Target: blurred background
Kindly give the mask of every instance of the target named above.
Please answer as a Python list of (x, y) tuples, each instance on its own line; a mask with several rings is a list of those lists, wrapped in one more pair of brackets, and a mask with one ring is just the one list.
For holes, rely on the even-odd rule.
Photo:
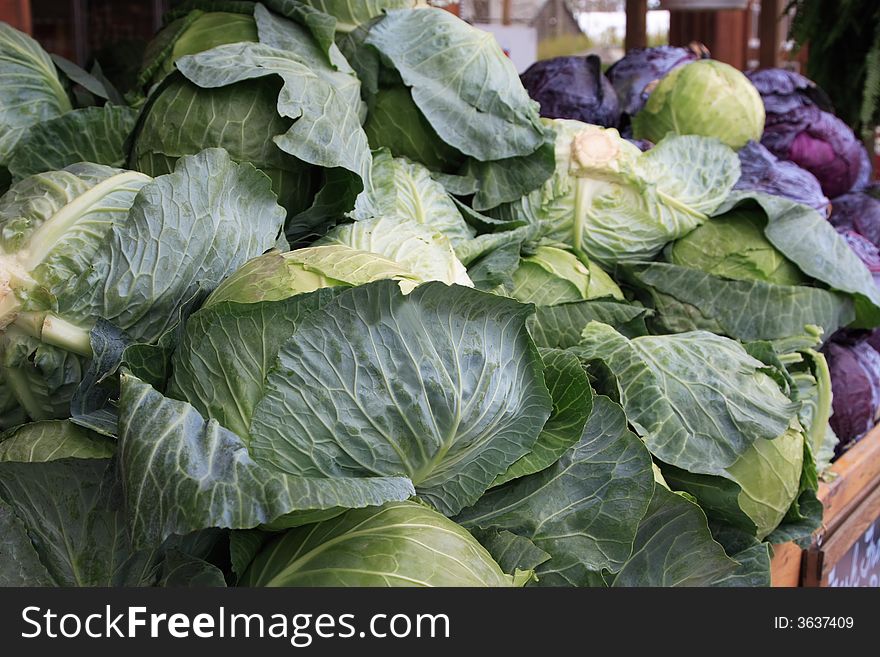
[[(536, 60), (566, 55), (595, 53), (607, 64), (621, 57), (626, 47), (669, 44), (682, 46), (694, 40), (704, 43), (716, 58), (743, 69), (781, 64), (799, 71), (803, 61), (794, 55), (788, 39), (788, 18), (784, 16), (785, 0), (459, 0), (432, 1), (495, 35), (521, 72)], [(105, 66), (123, 68), (137, 65), (146, 42), (161, 24), (162, 15), (183, 0), (0, 0), (0, 19), (37, 37), (46, 49), (86, 66), (95, 57)], [(767, 41), (762, 52), (761, 37)]]

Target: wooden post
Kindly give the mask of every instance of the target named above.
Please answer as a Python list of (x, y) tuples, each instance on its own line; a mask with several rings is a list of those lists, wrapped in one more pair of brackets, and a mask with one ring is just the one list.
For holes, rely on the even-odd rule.
[(748, 10), (684, 11), (670, 11), (670, 23), (669, 44), (675, 46), (687, 46), (690, 41), (698, 41), (708, 47), (713, 58), (739, 68), (744, 68), (746, 64), (746, 48), (748, 36)]
[(502, 25), (511, 25), (511, 0), (502, 0)]
[(780, 0), (761, 0), (761, 8), (759, 22), (758, 34), (760, 41), (759, 60), (761, 68), (777, 67), (778, 63), (780, 46), (780, 20), (782, 12)]
[(443, 8), (447, 11), (457, 16), (460, 16), (460, 2), (452, 2), (452, 3), (444, 6)]
[(624, 46), (627, 51), (633, 48), (643, 48), (647, 46), (647, 0), (626, 0), (626, 29)]
[(31, 34), (32, 32), (32, 18), (30, 4), (30, 0), (0, 0), (0, 21), (6, 22), (18, 30)]
[(739, 69), (745, 69), (747, 62), (747, 51), (749, 10), (719, 10), (712, 13), (713, 31), (713, 38), (710, 45), (707, 43), (713, 58), (731, 65)]

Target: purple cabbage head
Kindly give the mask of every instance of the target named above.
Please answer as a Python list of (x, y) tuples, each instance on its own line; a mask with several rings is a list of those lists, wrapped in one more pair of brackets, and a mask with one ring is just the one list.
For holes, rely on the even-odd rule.
[(694, 44), (687, 48), (667, 46), (631, 49), (626, 55), (610, 67), (606, 73), (618, 95), (623, 113), (631, 118), (643, 107), (656, 83), (673, 69), (701, 58), (708, 58), (708, 51), (701, 45)]
[(856, 181), (852, 189), (854, 191), (864, 189), (870, 185), (871, 183), (873, 172), (873, 167), (870, 155), (867, 149), (862, 143), (859, 173)]
[(853, 251), (865, 265), (871, 273), (876, 285), (880, 286), (880, 252), (877, 247), (869, 240), (856, 232), (848, 230), (839, 231), (846, 242)]
[(616, 93), (610, 82), (601, 71), (601, 64), (598, 56), (590, 55), (586, 57), (576, 56), (560, 57), (536, 62), (521, 75), (521, 81), (531, 97), (539, 103), (541, 115), (548, 118), (573, 119), (605, 127), (617, 127), (620, 119), (620, 107)]
[(833, 398), (833, 414), (830, 420), (830, 424), (840, 440), (840, 446), (859, 437), (874, 427), (880, 407), (880, 354), (865, 340), (855, 342), (829, 342), (823, 349), (830, 369)]
[(785, 197), (814, 208), (826, 216), (829, 209), (829, 199), (823, 195), (821, 185), (812, 174), (791, 162), (779, 160), (762, 145), (752, 141), (738, 151), (741, 167), (741, 177), (733, 189), (752, 191), (760, 191), (773, 195)]
[(852, 130), (839, 118), (812, 105), (804, 105), (785, 114), (767, 114), (762, 142), (778, 158), (791, 161), (813, 174), (819, 182), (826, 196), (833, 198), (851, 190), (858, 179), (862, 163), (862, 146)]
[(858, 191), (850, 192), (834, 199), (832, 203), (832, 209), (829, 221), (840, 231), (853, 231), (868, 239), (880, 249), (880, 183)]
[(777, 68), (746, 72), (746, 75), (757, 89), (763, 100), (767, 114), (786, 114), (805, 106), (815, 106), (824, 111), (833, 112), (833, 107), (826, 93), (812, 81), (797, 73)]
[(637, 139), (626, 137), (627, 141), (636, 146), (641, 152), (646, 152), (652, 149), (654, 145), (651, 141), (643, 139)]

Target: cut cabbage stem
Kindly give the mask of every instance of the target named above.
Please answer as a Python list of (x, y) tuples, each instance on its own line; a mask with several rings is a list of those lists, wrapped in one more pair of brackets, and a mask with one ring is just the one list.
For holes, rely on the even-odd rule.
[(13, 291), (6, 286), (0, 285), (0, 331), (2, 331), (13, 322), (14, 322), (21, 308), (21, 304)]
[(583, 262), (588, 262), (589, 258), (583, 248), (583, 235), (586, 225), (587, 216), (597, 190), (601, 183), (591, 180), (583, 178), (579, 178), (576, 182), (574, 206), (574, 216), (572, 240), (572, 245), (575, 255)]
[(25, 333), (45, 343), (85, 357), (93, 357), (90, 340), (90, 331), (67, 321), (50, 313), (41, 313), (25, 312), (19, 314), (13, 324)]
[(21, 304), (16, 293), (16, 289), (27, 288), (35, 285), (35, 281), (20, 266), (15, 258), (0, 254), (0, 330), (11, 324), (16, 318), (21, 308)]

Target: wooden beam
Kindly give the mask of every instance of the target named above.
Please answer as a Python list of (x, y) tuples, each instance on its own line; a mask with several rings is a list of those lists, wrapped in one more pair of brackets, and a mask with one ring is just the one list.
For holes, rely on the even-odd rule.
[(633, 48), (643, 48), (647, 46), (647, 0), (626, 0), (626, 29), (624, 46), (627, 51)]
[(713, 58), (731, 65), (739, 69), (745, 69), (747, 57), (746, 51), (748, 32), (747, 28), (749, 15), (747, 10), (718, 10), (711, 13), (714, 25), (712, 43), (707, 43)]
[(442, 7), (447, 11), (457, 16), (460, 16), (460, 2), (453, 2), (449, 4)]
[(777, 67), (781, 40), (780, 35), (780, 20), (782, 13), (782, 8), (780, 0), (761, 0), (761, 7), (759, 20), (758, 35), (760, 40), (759, 61), (761, 68)]
[(30, 4), (30, 0), (0, 0), (0, 21), (8, 23), (15, 28), (32, 35), (32, 18)]

